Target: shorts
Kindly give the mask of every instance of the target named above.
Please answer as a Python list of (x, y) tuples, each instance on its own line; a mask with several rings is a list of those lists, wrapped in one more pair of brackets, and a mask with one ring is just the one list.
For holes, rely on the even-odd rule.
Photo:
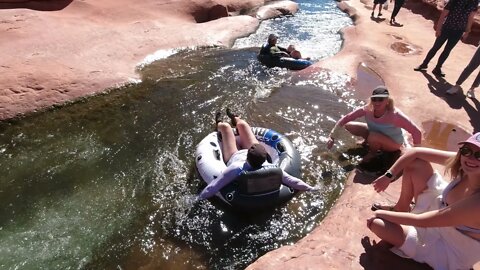
[(387, 0), (374, 0), (374, 4), (385, 4)]

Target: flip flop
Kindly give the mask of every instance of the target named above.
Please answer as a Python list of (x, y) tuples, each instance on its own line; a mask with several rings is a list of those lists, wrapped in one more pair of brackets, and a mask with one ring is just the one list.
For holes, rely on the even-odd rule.
[[(395, 211), (394, 208), (394, 206), (390, 206), (382, 205), (379, 203), (373, 203), (371, 207), (371, 210), (374, 211), (380, 210)], [(411, 202), (410, 205), (410, 211), (415, 207), (415, 203), (413, 202)]]
[(394, 211), (394, 206), (386, 206), (382, 205), (379, 203), (373, 203), (371, 207), (371, 210), (374, 211), (381, 210)]

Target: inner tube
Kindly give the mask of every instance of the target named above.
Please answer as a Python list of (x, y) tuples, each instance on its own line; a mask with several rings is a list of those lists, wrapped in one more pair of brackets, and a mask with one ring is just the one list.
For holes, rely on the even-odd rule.
[[(295, 195), (296, 191), (286, 186), (281, 183), (282, 170), (295, 177), (301, 178), (301, 164), (300, 155), (288, 138), (274, 130), (260, 127), (252, 127), (252, 131), (255, 135), (257, 139), (265, 148), (269, 156), (269, 161), (270, 165), (254, 171), (243, 172), (233, 181), (218, 192), (216, 196), (233, 209), (243, 211), (253, 211), (270, 209), (283, 204), (288, 201)], [(212, 132), (205, 137), (198, 145), (196, 149), (195, 158), (196, 166), (199, 178), (208, 184), (221, 175), (226, 166), (223, 160), (221, 140), (219, 132)], [(237, 130), (233, 129), (238, 145), (239, 137)]]
[(272, 67), (278, 67), (285, 68), (293, 70), (301, 70), (313, 64), (311, 61), (303, 59), (296, 59), (289, 57), (276, 57), (266, 54), (258, 54), (257, 59), (264, 65), (271, 68)]

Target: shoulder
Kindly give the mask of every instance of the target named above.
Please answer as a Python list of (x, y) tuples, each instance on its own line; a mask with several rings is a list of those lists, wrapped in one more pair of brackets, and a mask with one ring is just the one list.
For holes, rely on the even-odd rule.
[(403, 112), (399, 109), (398, 108), (394, 108), (393, 111), (390, 112), (397, 117), (406, 118), (404, 119), (409, 119), (409, 117)]

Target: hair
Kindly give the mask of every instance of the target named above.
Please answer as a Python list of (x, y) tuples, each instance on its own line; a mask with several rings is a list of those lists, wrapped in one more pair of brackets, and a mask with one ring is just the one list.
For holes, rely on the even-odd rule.
[[(394, 111), (395, 108), (393, 99), (391, 97), (387, 97), (388, 101), (388, 103), (386, 107), (386, 110), (389, 111)], [(373, 105), (371, 99), (369, 98), (367, 102), (367, 107), (368, 109), (373, 111)]]
[(462, 171), (461, 166), (460, 157), (461, 159), (460, 149), (459, 149), (454, 157), (449, 158), (446, 162), (445, 167), (445, 173), (448, 173), (452, 178), (453, 179), (459, 176), (462, 177), (463, 177), (463, 169)]

